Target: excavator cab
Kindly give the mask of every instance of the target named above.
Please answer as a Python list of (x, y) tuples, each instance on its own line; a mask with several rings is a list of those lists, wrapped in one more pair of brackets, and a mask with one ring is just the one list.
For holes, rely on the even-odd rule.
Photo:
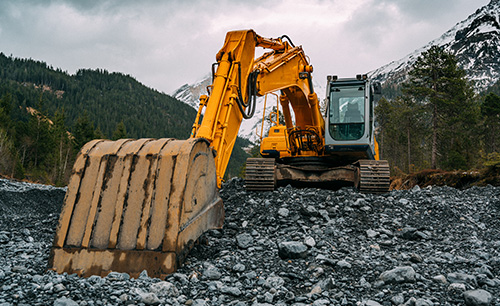
[(352, 162), (361, 159), (373, 160), (378, 159), (378, 155), (374, 133), (374, 94), (380, 94), (380, 86), (376, 83), (372, 83), (367, 79), (366, 75), (359, 75), (355, 78), (340, 79), (335, 76), (328, 76), (327, 99), (328, 103), (325, 124), (325, 150), (331, 155), (336, 156), (340, 159)]

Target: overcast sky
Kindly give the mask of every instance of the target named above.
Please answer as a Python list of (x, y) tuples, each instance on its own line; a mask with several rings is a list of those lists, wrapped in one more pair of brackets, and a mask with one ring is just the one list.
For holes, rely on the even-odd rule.
[(252, 28), (263, 37), (278, 37), (284, 34), (288, 35), (296, 45), (302, 45), (314, 68), (313, 78), (320, 83), (326, 82), (326, 75), (331, 74), (348, 77), (367, 72), (404, 56), (439, 36), (489, 2), (489, 0), (293, 0), (260, 1), (244, 0), (231, 1), (226, 0), (0, 0), (0, 52), (17, 57), (40, 60), (73, 74), (80, 68), (102, 68), (112, 72), (116, 71), (131, 75), (144, 84), (169, 94), (184, 83), (193, 83), (208, 73), (227, 31)]

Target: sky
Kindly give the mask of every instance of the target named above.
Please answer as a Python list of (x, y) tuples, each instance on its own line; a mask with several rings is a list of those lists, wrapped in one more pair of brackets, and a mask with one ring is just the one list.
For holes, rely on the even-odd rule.
[(223, 44), (226, 32), (234, 30), (253, 29), (261, 36), (275, 38), (287, 34), (295, 45), (302, 45), (314, 68), (313, 76), (316, 84), (326, 82), (326, 75), (350, 77), (376, 69), (394, 60), (398, 60), (436, 38), (489, 2), (489, 0), (257, 0), (24, 0), (0, 0), (0, 51), (9, 56), (39, 60), (73, 74), (81, 68), (100, 69), (128, 74), (147, 86), (169, 94), (184, 84), (191, 84), (201, 79), (209, 73), (216, 54)]

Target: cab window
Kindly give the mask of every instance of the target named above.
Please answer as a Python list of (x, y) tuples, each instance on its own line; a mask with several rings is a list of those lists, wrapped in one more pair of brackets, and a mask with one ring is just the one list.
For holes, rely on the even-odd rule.
[(333, 139), (338, 140), (355, 140), (359, 139), (363, 136), (365, 127), (365, 119), (364, 86), (345, 86), (333, 88), (330, 95), (329, 116), (329, 131)]

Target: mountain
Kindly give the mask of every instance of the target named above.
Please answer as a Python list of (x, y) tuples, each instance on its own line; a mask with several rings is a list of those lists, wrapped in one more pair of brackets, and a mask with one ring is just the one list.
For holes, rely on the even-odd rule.
[[(257, 97), (257, 105), (254, 116), (248, 120), (243, 119), (238, 135), (239, 137), (247, 139), (254, 143), (259, 141), (262, 129), (263, 116), (269, 119), (269, 115), (277, 105), (277, 97), (273, 95), (268, 95), (267, 102), (265, 97)], [(185, 84), (183, 85), (172, 93), (173, 97), (187, 104), (197, 110), (199, 106), (199, 96), (203, 94), (207, 94), (207, 88), (212, 82), (212, 78), (210, 74), (200, 80), (192, 84)], [(320, 101), (324, 100), (325, 94), (325, 87), (320, 85), (313, 78), (313, 85)], [(269, 120), (264, 120), (264, 136), (269, 127)], [(264, 104), (267, 106), (264, 108)]]
[(488, 4), (481, 8), (464, 20), (458, 23), (453, 27), (441, 36), (418, 49), (403, 58), (385, 65), (369, 73), (370, 78), (380, 81), (386, 85), (393, 84), (398, 84), (406, 79), (408, 71), (415, 62), (420, 54), (434, 45), (440, 46), (457, 57), (459, 66), (465, 70), (470, 80), (474, 81), (474, 86), (477, 92), (483, 91), (500, 79), (500, 0), (493, 0)]

